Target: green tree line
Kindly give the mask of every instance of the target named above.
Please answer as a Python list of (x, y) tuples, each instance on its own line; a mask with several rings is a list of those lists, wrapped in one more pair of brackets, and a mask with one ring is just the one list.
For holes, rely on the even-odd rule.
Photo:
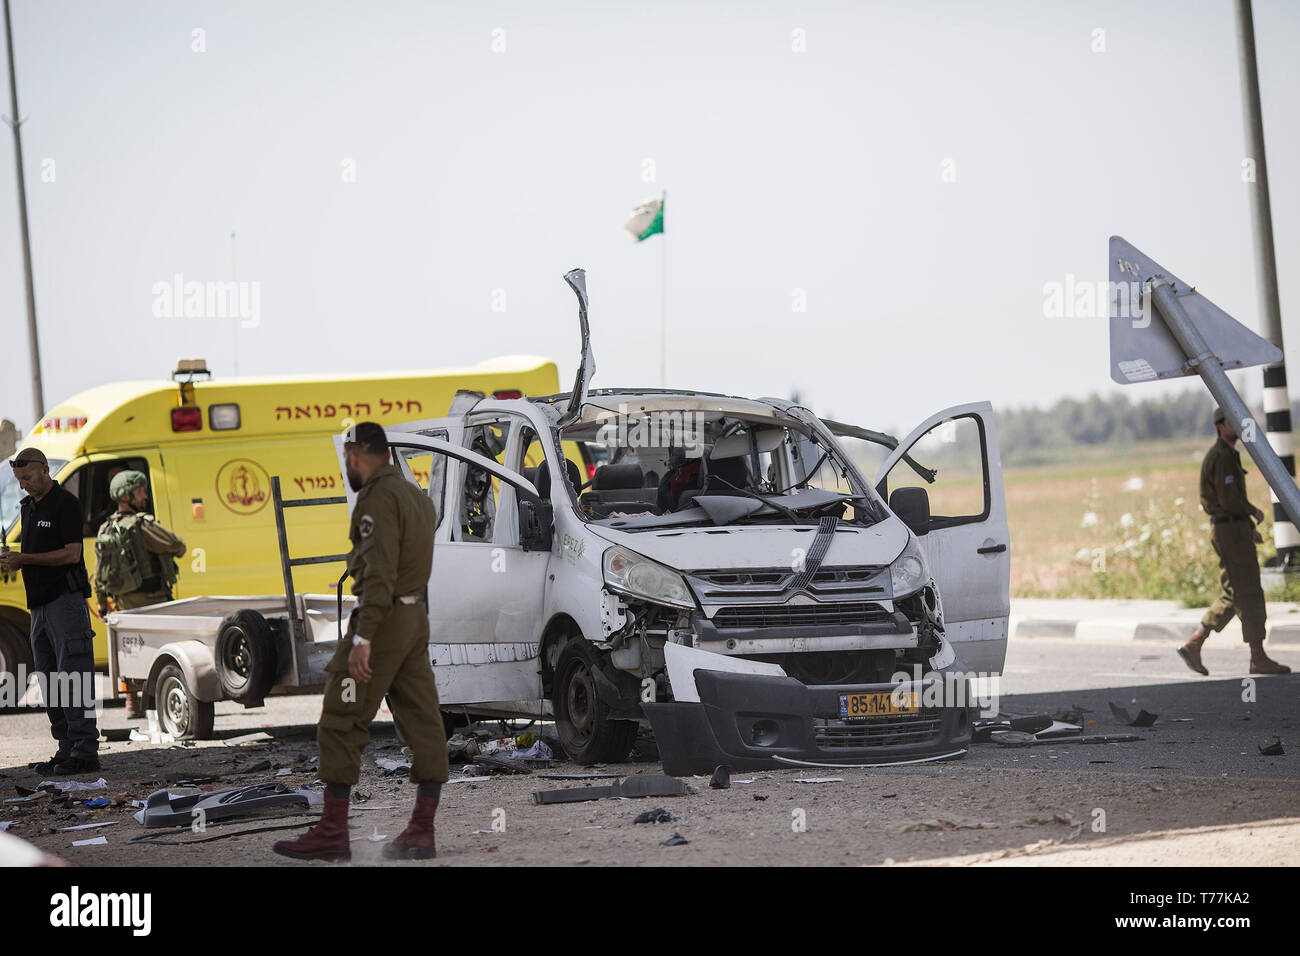
[(1004, 461), (1027, 463), (1051, 458), (1053, 451), (1073, 446), (1111, 445), (1168, 439), (1203, 437), (1209, 442), (1213, 437), (1212, 415), (1215, 405), (1211, 397), (1202, 390), (1190, 389), (1172, 395), (1132, 400), (1122, 392), (1105, 398), (1095, 393), (1083, 399), (1063, 398), (1048, 408), (1028, 407), (997, 412), (998, 441)]

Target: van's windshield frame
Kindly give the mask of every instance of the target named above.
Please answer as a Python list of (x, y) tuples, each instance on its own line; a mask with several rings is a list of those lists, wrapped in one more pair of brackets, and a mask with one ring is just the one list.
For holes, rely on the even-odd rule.
[[(601, 466), (635, 464), (641, 469), (642, 483), (631, 482), (632, 472), (619, 476), (623, 491), (600, 488), (599, 474), (568, 492), (571, 509), (585, 523), (631, 531), (716, 524), (773, 526), (815, 524), (840, 502), (845, 522), (867, 527), (890, 516), (873, 487), (850, 460), (831, 433), (810, 413), (808, 420), (764, 407), (701, 407), (698, 393), (691, 396), (629, 396), (636, 409), (610, 395), (607, 403), (587, 401), (577, 422), (551, 431), (556, 446), (571, 440), (587, 447)], [(707, 509), (689, 503), (702, 495), (700, 488), (665, 499), (664, 490), (682, 470), (688, 471), (693, 458), (705, 472), (709, 487)], [(818, 483), (828, 469), (845, 488), (828, 490)], [(652, 450), (649, 460), (626, 450), (639, 447)], [(730, 462), (708, 474), (708, 466), (725, 461)], [(727, 479), (741, 474), (743, 462), (744, 483)], [(605, 504), (614, 501), (614, 513), (605, 513)], [(619, 504), (618, 497), (625, 492), (630, 501)], [(657, 481), (652, 502), (650, 486)], [(715, 457), (725, 447), (725, 457)]]

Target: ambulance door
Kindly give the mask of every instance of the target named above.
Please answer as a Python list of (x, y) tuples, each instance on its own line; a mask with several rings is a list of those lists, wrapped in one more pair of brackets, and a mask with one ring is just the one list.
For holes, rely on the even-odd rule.
[[(167, 527), (171, 527), (172, 511), (161, 453), (157, 447), (149, 447), (116, 454), (98, 453), (71, 461), (58, 476), (59, 484), (77, 497), (81, 508), (84, 561), (92, 584), (95, 576), (95, 541), (100, 525), (119, 508), (108, 492), (112, 478), (123, 470), (135, 470), (144, 473), (148, 483), (149, 507), (155, 517)], [(95, 631), (94, 656), (97, 667), (107, 667), (106, 627), (95, 611), (92, 597), (92, 622)], [(175, 597), (180, 597), (187, 565), (182, 561), (179, 565), (182, 573), (175, 589)]]

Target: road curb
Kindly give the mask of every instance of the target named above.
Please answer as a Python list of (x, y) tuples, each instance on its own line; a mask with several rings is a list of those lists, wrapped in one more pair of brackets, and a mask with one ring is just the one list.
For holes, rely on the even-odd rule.
[[(1009, 618), (1008, 634), (1013, 638), (1065, 638), (1094, 643), (1123, 643), (1134, 642), (1158, 643), (1185, 642), (1199, 623), (1193, 619), (1072, 619), (1029, 616)], [(1266, 642), (1278, 645), (1300, 645), (1300, 623), (1285, 622), (1266, 626)], [(1235, 618), (1214, 639), (1240, 642), (1242, 638), (1240, 623)]]

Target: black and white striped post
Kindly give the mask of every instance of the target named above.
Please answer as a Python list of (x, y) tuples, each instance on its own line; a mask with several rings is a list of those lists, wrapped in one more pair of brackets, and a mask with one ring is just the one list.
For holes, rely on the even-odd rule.
[[(1295, 458), (1290, 405), (1284, 362), (1264, 368), (1263, 406), (1265, 414), (1265, 428), (1267, 441), (1276, 452), (1291, 479), (1295, 478)], [(1300, 532), (1279, 504), (1276, 492), (1270, 491), (1274, 524), (1274, 542), (1277, 549), (1279, 566), (1292, 567), (1300, 562)]]
[[(1262, 119), (1251, 0), (1236, 0), (1235, 14), (1244, 128), (1247, 152), (1243, 165), (1243, 179), (1249, 197), (1256, 264), (1257, 291), (1263, 336), (1283, 350), (1283, 340)], [(1264, 368), (1263, 399), (1267, 439), (1294, 481), (1295, 468), (1290, 406), (1284, 361)], [(1279, 566), (1287, 567), (1300, 565), (1300, 531), (1279, 506), (1276, 491), (1271, 494), (1274, 523), (1274, 542), (1277, 549)]]

